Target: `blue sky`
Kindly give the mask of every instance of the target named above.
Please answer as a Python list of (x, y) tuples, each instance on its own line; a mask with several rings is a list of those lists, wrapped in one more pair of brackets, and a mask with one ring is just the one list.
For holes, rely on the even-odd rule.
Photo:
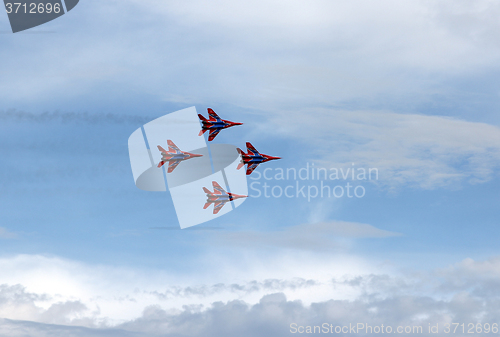
[[(500, 6), (492, 1), (417, 1), (409, 4), (396, 1), (250, 1), (243, 4), (222, 0), (210, 2), (105, 1), (82, 0), (69, 14), (31, 30), (12, 35), (6, 14), (0, 21), (1, 58), (0, 111), (0, 215), (0, 331), (5, 334), (19, 328), (34, 336), (45, 336), (41, 330), (60, 336), (70, 331), (76, 336), (225, 336), (290, 336), (289, 324), (355, 324), (360, 318), (375, 325), (444, 324), (451, 322), (496, 323), (499, 318), (498, 218), (500, 153), (499, 84), (500, 58), (498, 17)], [(250, 198), (234, 212), (189, 230), (180, 230), (169, 193), (144, 192), (135, 187), (128, 157), (127, 139), (134, 130), (155, 118), (193, 105), (203, 115), (210, 106), (224, 118), (245, 124), (221, 132), (214, 142), (242, 146), (249, 140), (263, 153), (283, 157), (256, 169), (302, 168), (308, 165), (329, 168), (378, 168), (379, 180), (350, 183), (362, 184), (367, 193), (361, 198)], [(271, 181), (267, 183), (283, 188), (297, 181)], [(320, 185), (319, 181), (298, 181), (302, 184)], [(342, 181), (327, 182), (331, 186), (346, 184)]]

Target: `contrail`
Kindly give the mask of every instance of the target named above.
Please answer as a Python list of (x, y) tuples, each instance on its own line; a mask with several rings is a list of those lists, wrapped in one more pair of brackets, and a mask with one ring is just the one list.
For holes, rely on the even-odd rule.
[(223, 227), (191, 227), (183, 229), (182, 229), (178, 227), (170, 227), (164, 226), (166, 227), (151, 227), (148, 229), (159, 230), (184, 230), (182, 231), (191, 230), (220, 230), (225, 228)]
[(92, 114), (85, 112), (64, 112), (56, 111), (52, 112), (34, 113), (22, 111), (14, 109), (10, 109), (5, 111), (0, 111), (0, 120), (7, 121), (30, 122), (43, 123), (55, 121), (60, 121), (64, 123), (81, 122), (92, 124), (103, 124), (107, 123), (112, 124), (144, 124), (155, 118), (150, 116), (130, 115), (121, 115), (112, 113)]

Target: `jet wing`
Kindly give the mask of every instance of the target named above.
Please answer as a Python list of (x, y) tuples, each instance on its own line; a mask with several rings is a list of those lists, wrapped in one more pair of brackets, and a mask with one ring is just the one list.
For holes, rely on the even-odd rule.
[(208, 140), (211, 141), (217, 136), (221, 129), (211, 129), (209, 135)]
[(178, 153), (183, 152), (172, 142), (174, 141), (168, 140), (167, 139), (167, 143), (170, 151), (174, 151)]
[(260, 164), (256, 163), (254, 163), (248, 166), (247, 167), (246, 175), (250, 175), (255, 169)]
[(214, 190), (214, 194), (218, 194), (218, 195), (222, 194), (226, 194), (226, 191), (215, 181), (212, 182), (212, 183)]
[(171, 173), (179, 164), (182, 161), (180, 160), (177, 160), (173, 161), (169, 161), (169, 164), (167, 173)]
[(258, 155), (260, 154), (253, 146), (250, 142), (246, 142), (246, 146), (248, 151), (252, 152), (254, 155)]
[(221, 122), (222, 121), (220, 117), (210, 108), (208, 108), (208, 113), (210, 117), (210, 120), (213, 121)]
[(214, 205), (213, 214), (217, 214), (222, 208), (224, 206), (226, 202), (220, 201), (221, 202), (216, 202)]

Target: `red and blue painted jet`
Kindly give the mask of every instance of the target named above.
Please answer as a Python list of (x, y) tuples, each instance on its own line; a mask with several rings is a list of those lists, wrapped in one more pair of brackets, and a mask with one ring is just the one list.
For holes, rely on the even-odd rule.
[(203, 208), (203, 209), (207, 209), (213, 202), (214, 205), (213, 214), (217, 214), (227, 202), (240, 198), (244, 198), (248, 196), (243, 195), (239, 195), (227, 192), (215, 181), (212, 182), (214, 192), (212, 192), (203, 186), (203, 189), (207, 196), (207, 200)]
[(280, 157), (275, 157), (259, 153), (253, 146), (250, 142), (246, 142), (246, 145), (248, 153), (243, 152), (240, 148), (237, 148), (238, 153), (241, 155), (242, 159), (241, 163), (237, 167), (238, 170), (246, 164), (247, 164), (247, 168), (246, 175), (250, 175), (257, 166), (262, 163), (272, 160), (281, 159)]
[(167, 161), (169, 164), (167, 173), (171, 173), (177, 166), (181, 161), (196, 157), (201, 157), (201, 154), (194, 154), (182, 151), (170, 140), (167, 140), (167, 143), (169, 150), (168, 152), (159, 145), (157, 146), (162, 155), (162, 159), (161, 160), (157, 167), (159, 168), (163, 166)]
[(207, 120), (203, 115), (199, 114), (198, 115), (202, 123), (202, 130), (200, 131), (199, 136), (203, 135), (209, 129), (209, 136), (207, 140), (212, 141), (222, 129), (228, 128), (237, 125), (241, 125), (244, 123), (240, 123), (232, 122), (227, 120), (223, 120), (210, 108), (208, 108), (209, 119)]

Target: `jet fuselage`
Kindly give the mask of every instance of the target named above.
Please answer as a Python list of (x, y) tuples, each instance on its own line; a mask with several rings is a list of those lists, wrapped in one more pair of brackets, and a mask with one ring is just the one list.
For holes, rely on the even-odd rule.
[(223, 129), (232, 126), (232, 124), (230, 124), (224, 121), (203, 121), (203, 128), (211, 130), (212, 129)]
[(170, 154), (163, 154), (163, 156), (162, 160), (169, 160), (167, 161), (174, 160), (182, 160), (186, 159), (191, 156), (190, 154), (180, 153), (174, 153)]
[(224, 205), (228, 202), (237, 199), (241, 198), (245, 198), (248, 196), (242, 195), (234, 194), (227, 192), (215, 181), (211, 182), (215, 191), (212, 192), (205, 187), (203, 187), (204, 192), (205, 191), (207, 198), (206, 202), (202, 209), (208, 208), (212, 204), (214, 204), (213, 214), (217, 214)]
[(182, 161), (192, 158), (197, 157), (201, 157), (201, 154), (195, 154), (187, 152), (182, 151), (170, 140), (166, 140), (169, 148), (168, 152), (159, 145), (157, 147), (160, 152), (161, 152), (162, 158), (160, 162), (157, 167), (162, 167), (167, 161), (169, 164), (167, 173), (171, 173)]
[(216, 202), (227, 202), (232, 200), (232, 197), (229, 195), (213, 195), (215, 194), (208, 195), (207, 193), (207, 202), (215, 203)]

